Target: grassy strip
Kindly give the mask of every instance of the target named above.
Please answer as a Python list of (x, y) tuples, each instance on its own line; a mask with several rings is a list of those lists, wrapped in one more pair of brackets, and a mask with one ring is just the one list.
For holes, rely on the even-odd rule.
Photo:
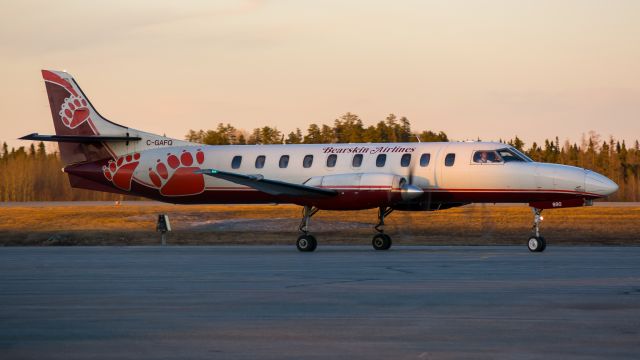
[[(157, 214), (165, 213), (170, 216), (174, 231), (168, 236), (171, 244), (293, 244), (296, 237), (301, 208), (290, 205), (268, 206), (232, 206), (210, 205), (183, 206), (171, 205), (149, 206), (124, 206), (32, 207), (0, 208), (0, 245), (134, 245), (157, 244), (160, 236), (154, 231)], [(394, 212), (387, 220), (386, 232), (392, 236), (395, 244), (464, 245), (503, 244), (524, 244), (532, 224), (532, 213), (526, 206), (509, 207), (488, 205), (464, 207), (435, 212)], [(640, 245), (640, 207), (586, 207), (544, 211), (545, 220), (542, 225), (543, 236), (552, 244)], [(373, 232), (372, 227), (376, 220), (376, 210), (342, 212), (321, 210), (312, 220), (312, 231), (322, 243), (347, 244), (369, 244)]]

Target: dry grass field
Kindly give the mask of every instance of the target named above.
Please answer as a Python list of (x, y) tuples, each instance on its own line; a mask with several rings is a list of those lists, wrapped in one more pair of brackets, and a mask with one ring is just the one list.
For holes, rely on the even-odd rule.
[[(159, 213), (169, 214), (173, 229), (168, 238), (169, 244), (294, 244), (301, 211), (299, 206), (285, 205), (243, 206), (113, 205), (91, 206), (77, 206), (28, 207), (0, 207), (0, 245), (133, 245), (158, 244), (160, 235), (155, 232), (155, 223)], [(513, 206), (475, 205), (435, 212), (394, 212), (387, 220), (386, 232), (392, 236), (395, 244), (451, 245), (524, 244), (532, 224), (532, 214), (527, 206)], [(542, 232), (550, 244), (617, 245), (640, 245), (640, 207), (617, 207), (595, 206), (593, 207), (547, 210), (543, 214)], [(312, 218), (311, 228), (321, 244), (369, 244), (376, 219), (376, 210), (343, 212), (322, 211)]]

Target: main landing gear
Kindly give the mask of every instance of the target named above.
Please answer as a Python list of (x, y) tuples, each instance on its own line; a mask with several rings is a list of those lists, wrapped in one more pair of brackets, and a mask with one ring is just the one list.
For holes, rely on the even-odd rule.
[[(309, 233), (309, 222), (311, 217), (316, 214), (319, 210), (318, 208), (311, 206), (303, 206), (302, 219), (298, 229), (301, 233), (296, 242), (296, 246), (300, 252), (313, 252), (317, 246), (317, 241), (315, 237)], [(384, 233), (384, 218), (393, 212), (393, 208), (384, 207), (380, 207), (378, 211), (378, 223), (374, 228), (378, 233), (373, 238), (372, 245), (375, 250), (387, 250), (391, 247), (392, 243), (391, 237)]]
[(298, 238), (296, 242), (296, 245), (299, 251), (306, 252), (311, 252), (315, 250), (317, 246), (317, 242), (314, 236), (308, 233), (309, 222), (310, 218), (320, 210), (318, 208), (310, 206), (303, 206), (303, 217), (298, 230), (302, 233)]
[(393, 208), (380, 207), (378, 211), (378, 224), (373, 228), (379, 233), (373, 236), (372, 245), (375, 250), (387, 250), (391, 247), (392, 243), (391, 237), (384, 233), (384, 218), (389, 215), (393, 212)]
[(546, 242), (544, 238), (540, 234), (539, 228), (540, 222), (544, 219), (541, 215), (543, 209), (532, 208), (534, 215), (534, 224), (532, 228), (533, 235), (529, 239), (527, 244), (528, 248), (531, 252), (543, 252), (546, 247)]

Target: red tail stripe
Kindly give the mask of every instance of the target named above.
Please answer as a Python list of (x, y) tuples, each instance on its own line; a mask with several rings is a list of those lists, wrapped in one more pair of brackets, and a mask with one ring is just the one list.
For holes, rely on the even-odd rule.
[(64, 79), (60, 77), (56, 74), (50, 71), (46, 70), (42, 70), (42, 75), (45, 80), (53, 82), (65, 88), (72, 94), (75, 96), (79, 96), (78, 95), (77, 93), (69, 83), (69, 82)]

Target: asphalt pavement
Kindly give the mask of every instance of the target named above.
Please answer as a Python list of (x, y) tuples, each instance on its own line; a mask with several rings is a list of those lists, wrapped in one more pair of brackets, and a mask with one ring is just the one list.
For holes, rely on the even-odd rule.
[(565, 247), (549, 245), (544, 253), (531, 253), (523, 246), (485, 247), (395, 247), (383, 253), (364, 246), (320, 246), (315, 253), (300, 253), (292, 246), (42, 247), (0, 247), (0, 358), (5, 359), (453, 359), (465, 358), (586, 359), (638, 358), (640, 351), (640, 247)]

